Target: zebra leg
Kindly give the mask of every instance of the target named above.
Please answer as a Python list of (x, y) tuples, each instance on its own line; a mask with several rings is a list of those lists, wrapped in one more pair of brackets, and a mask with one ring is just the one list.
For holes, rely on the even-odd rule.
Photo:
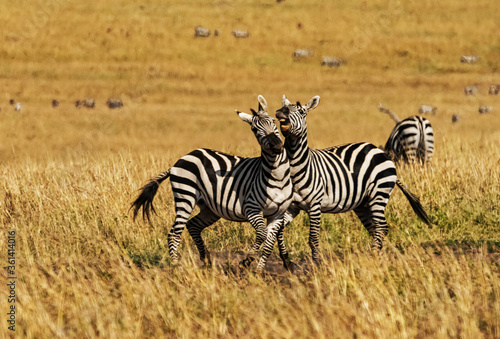
[(315, 264), (319, 265), (319, 233), (320, 229), (321, 211), (321, 205), (317, 204), (312, 207), (308, 212), (310, 221), (310, 226), (309, 243), (311, 250), (312, 258)]
[(277, 239), (280, 257), (283, 263), (283, 266), (289, 271), (293, 271), (292, 266), (284, 241), (284, 234), (283, 236), (284, 228), (284, 223), (281, 223), (281, 225), (278, 231), (277, 235)]
[(373, 239), (372, 242), (372, 250), (380, 250), (383, 245), (383, 240), (388, 232), (388, 227), (384, 213), (387, 200), (382, 199), (386, 201), (374, 200), (355, 209), (354, 211), (369, 233)]
[(244, 267), (249, 267), (254, 260), (256, 255), (262, 244), (266, 238), (266, 228), (263, 215), (261, 211), (251, 211), (247, 213), (247, 218), (252, 226), (256, 231), (256, 240), (254, 244), (247, 255), (245, 259), (239, 263)]
[(186, 218), (177, 215), (175, 219), (174, 223), (169, 233), (167, 238), (168, 240), (168, 244), (169, 254), (172, 260), (172, 264), (177, 264), (179, 260), (177, 250), (181, 240), (182, 231), (183, 231), (186, 225)]
[(283, 235), (285, 227), (300, 213), (300, 209), (296, 206), (291, 206), (288, 211), (284, 214), (282, 223), (277, 235), (278, 246), (280, 255), (284, 266), (288, 271), (293, 272), (293, 263), (289, 259), (288, 253), (284, 241), (284, 237)]
[(188, 231), (196, 245), (200, 256), (200, 260), (204, 263), (205, 266), (211, 266), (211, 262), (210, 253), (206, 249), (204, 242), (201, 236), (201, 232), (207, 227), (211, 225), (221, 218), (216, 215), (210, 210), (208, 208), (204, 208), (196, 216), (192, 218), (187, 222), (186, 227)]
[(273, 219), (269, 218), (268, 221), (267, 231), (267, 235), (262, 254), (256, 269), (260, 271), (264, 269), (266, 263), (268, 258), (272, 251), (279, 231), (283, 226), (284, 218), (277, 218)]
[(175, 201), (176, 216), (172, 227), (167, 237), (168, 243), (169, 254), (172, 260), (172, 264), (177, 264), (179, 260), (178, 253), (177, 254), (178, 247), (181, 241), (182, 232), (185, 228), (192, 211), (196, 203), (196, 200), (176, 199), (178, 198), (174, 197)]

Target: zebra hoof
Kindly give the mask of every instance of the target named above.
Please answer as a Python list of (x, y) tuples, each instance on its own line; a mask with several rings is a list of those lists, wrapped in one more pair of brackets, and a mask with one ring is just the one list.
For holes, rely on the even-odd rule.
[(298, 265), (293, 262), (289, 260), (283, 262), (284, 268), (289, 272), (293, 274), (298, 266)]

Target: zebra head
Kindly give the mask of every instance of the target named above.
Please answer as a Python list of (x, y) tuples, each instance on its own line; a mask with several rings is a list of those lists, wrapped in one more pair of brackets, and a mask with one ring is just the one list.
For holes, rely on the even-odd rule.
[(309, 111), (314, 109), (318, 106), (320, 98), (319, 96), (315, 96), (310, 99), (306, 106), (302, 106), (299, 101), (297, 104), (292, 104), (283, 94), (282, 108), (276, 111), (276, 116), (280, 123), (280, 127), (281, 131), (285, 137), (297, 137), (301, 135), (306, 132), (307, 127), (306, 122), (306, 117)]
[(267, 112), (267, 103), (265, 99), (262, 95), (258, 95), (258, 100), (259, 104), (257, 112), (251, 108), (252, 114), (245, 113), (235, 110), (241, 119), (251, 125), (251, 128), (258, 141), (261, 146), (262, 150), (266, 153), (274, 155), (280, 154), (283, 150), (283, 144), (280, 135), (273, 118), (270, 117)]

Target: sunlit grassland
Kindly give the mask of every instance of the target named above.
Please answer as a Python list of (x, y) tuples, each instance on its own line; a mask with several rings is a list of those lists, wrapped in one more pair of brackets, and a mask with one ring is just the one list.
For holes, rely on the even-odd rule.
[[(119, 1), (48, 1), (0, 2), (0, 248), (2, 267), (6, 265), (6, 230), (17, 231), (17, 337), (42, 338), (67, 337), (143, 338), (152, 337), (377, 337), (500, 337), (500, 118), (500, 97), (487, 95), (489, 84), (499, 83), (500, 41), (495, 1), (400, 2), (396, 1), (288, 1), (278, 4), (273, 1), (151, 1), (142, 3)], [(314, 95), (321, 95), (320, 106), (308, 116), (309, 142), (315, 149), (358, 140), (384, 145), (394, 123), (376, 109), (379, 102), (403, 118), (417, 113), (421, 104), (438, 106), (437, 114), (429, 116), (436, 135), (436, 151), (432, 165), (424, 167), (397, 167), (400, 180), (420, 198), (434, 225), (429, 228), (417, 219), (402, 193), (395, 189), (386, 213), (390, 228), (383, 252), (373, 255), (368, 234), (353, 214), (323, 215), (320, 239), (323, 265), (315, 269), (309, 262), (307, 215), (299, 215), (284, 234), (292, 260), (309, 269), (294, 276), (275, 269), (280, 263), (273, 257), (266, 274), (229, 273), (227, 267), (237, 267), (237, 256), (250, 248), (255, 236), (249, 224), (220, 221), (202, 233), (218, 264), (213, 270), (200, 269), (195, 248), (186, 231), (180, 249), (181, 265), (171, 266), (165, 237), (175, 217), (169, 181), (160, 188), (155, 204), (158, 213), (150, 223), (132, 220), (128, 209), (138, 190), (149, 178), (171, 167), (179, 157), (200, 146), (245, 156), (259, 156), (258, 146), (248, 127), (233, 112), (257, 107), (257, 94), (265, 95), (272, 114), (280, 105), (282, 95), (304, 104)], [(321, 56), (338, 56), (348, 63), (336, 70), (320, 66)], [(221, 30), (220, 37), (193, 38), (195, 25)], [(95, 110), (75, 109), (75, 99), (96, 98)], [(312, 48), (314, 55), (296, 62), (291, 56), (296, 48)], [(125, 106), (117, 111), (104, 106), (108, 97), (121, 97)], [(481, 55), (478, 65), (460, 64), (460, 55)], [(237, 40), (230, 34), (233, 29), (249, 30), (251, 38)], [(465, 85), (478, 85), (479, 93), (469, 97), (462, 93)], [(6, 314), (7, 289), (0, 287), (1, 313)], [(21, 113), (14, 112), (8, 101), (12, 98), (24, 105)], [(3, 315), (0, 322), (1, 336), (10, 337)], [(494, 107), (490, 114), (478, 114), (481, 104)], [(52, 98), (61, 101), (58, 109), (50, 106)], [(459, 123), (451, 124), (452, 114), (460, 115)], [(4, 288), (6, 274), (2, 270), (0, 282)]]

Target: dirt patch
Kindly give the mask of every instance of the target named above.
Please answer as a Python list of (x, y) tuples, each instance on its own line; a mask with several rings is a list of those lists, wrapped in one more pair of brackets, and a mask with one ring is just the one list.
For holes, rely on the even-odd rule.
[[(212, 252), (210, 253), (212, 261), (212, 268), (214, 268), (222, 271), (229, 275), (242, 276), (256, 271), (258, 259), (254, 260), (248, 268), (244, 267), (241, 263), (246, 257), (247, 252), (241, 251), (234, 252), (222, 252), (218, 253)], [(262, 273), (263, 275), (280, 280), (286, 279), (288, 277), (292, 274), (296, 276), (303, 276), (308, 274), (312, 269), (313, 265), (310, 260), (304, 259), (292, 262), (292, 272), (288, 271), (283, 265), (282, 259), (273, 254), (268, 259), (265, 268)], [(197, 263), (202, 266), (201, 260)]]

